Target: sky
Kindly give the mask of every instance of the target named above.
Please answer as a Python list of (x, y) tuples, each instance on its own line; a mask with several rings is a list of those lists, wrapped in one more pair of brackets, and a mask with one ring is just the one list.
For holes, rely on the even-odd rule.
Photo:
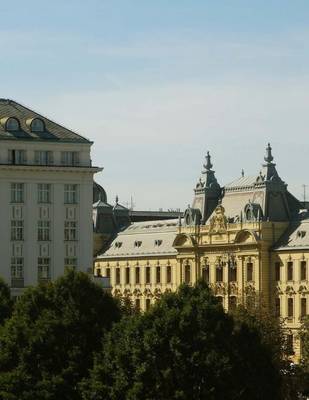
[(52, 0), (16, 0), (12, 2), (0, 0), (1, 25), (0, 30), (0, 97), (13, 99), (31, 108), (94, 141), (92, 148), (92, 162), (105, 169), (94, 178), (106, 189), (109, 203), (114, 204), (116, 194), (123, 205), (128, 204), (132, 196), (135, 209), (183, 209), (192, 202), (193, 190), (199, 177), (206, 152), (210, 151), (218, 182), (223, 185), (241, 176), (241, 169), (246, 175), (259, 174), (267, 143), (271, 143), (279, 174), (294, 195), (302, 199), (304, 183), (309, 185), (308, 151), (309, 141), (309, 0), (289, 0), (224, 0), (213, 1), (205, 0)]

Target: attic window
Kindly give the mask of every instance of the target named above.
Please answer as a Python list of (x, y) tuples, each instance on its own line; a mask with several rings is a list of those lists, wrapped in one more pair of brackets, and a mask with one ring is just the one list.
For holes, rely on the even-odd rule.
[(45, 130), (45, 126), (44, 121), (38, 118), (34, 118), (31, 123), (30, 128), (31, 126), (31, 132), (44, 132)]
[(10, 117), (10, 118), (7, 119), (5, 128), (6, 128), (7, 131), (18, 131), (20, 130), (20, 126), (19, 121), (15, 118)]
[(122, 242), (115, 242), (115, 246), (116, 248), (120, 248), (122, 246)]
[(298, 231), (297, 232), (297, 237), (300, 238), (304, 238), (306, 234), (306, 231), (300, 230)]
[(142, 241), (135, 241), (134, 243), (134, 247), (140, 247), (142, 243)]
[(160, 246), (162, 244), (162, 240), (155, 240), (155, 246)]

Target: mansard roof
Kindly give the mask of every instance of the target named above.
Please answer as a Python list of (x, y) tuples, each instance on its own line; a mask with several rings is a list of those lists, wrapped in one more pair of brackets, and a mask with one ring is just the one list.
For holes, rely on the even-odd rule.
[(109, 247), (103, 254), (98, 256), (98, 259), (125, 257), (136, 257), (168, 255), (177, 254), (177, 250), (173, 247), (173, 243), (178, 231), (178, 220), (166, 220), (164, 221), (151, 221), (134, 223), (119, 233), (118, 234)]
[[(66, 142), (86, 143), (91, 144), (92, 142), (80, 135), (70, 130), (26, 107), (12, 100), (6, 99), (0, 99), (0, 139), (23, 140)], [(19, 128), (13, 131), (6, 129), (6, 123), (9, 118), (13, 118), (19, 121)], [(43, 122), (43, 131), (34, 131), (31, 127), (31, 123), (34, 119), (38, 119)]]
[(275, 245), (273, 249), (277, 251), (281, 251), (302, 250), (309, 249), (309, 215), (308, 211), (307, 211), (300, 214), (298, 219), (294, 220), (286, 231)]

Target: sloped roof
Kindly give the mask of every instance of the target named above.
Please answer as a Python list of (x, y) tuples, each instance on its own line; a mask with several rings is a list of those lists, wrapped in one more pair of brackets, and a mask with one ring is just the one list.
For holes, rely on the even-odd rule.
[[(104, 253), (97, 257), (100, 259), (119, 257), (138, 257), (149, 256), (172, 255), (177, 254), (177, 250), (173, 247), (173, 243), (178, 231), (178, 223), (174, 220), (169, 220), (167, 221), (154, 221), (140, 222), (132, 224), (127, 228), (118, 234), (109, 247)], [(157, 244), (159, 240), (161, 244)], [(139, 241), (139, 245), (135, 244)]]
[(307, 212), (302, 214), (298, 220), (292, 222), (287, 230), (275, 245), (273, 249), (279, 251), (282, 250), (292, 250), (305, 249), (309, 249), (309, 213)]
[[(20, 126), (20, 131), (8, 132), (2, 124), (0, 124), (0, 139), (25, 140), (41, 140), (69, 142), (88, 143), (92, 143), (92, 142), (78, 134), (58, 124), (28, 108), (12, 100), (6, 99), (0, 99), (0, 120), (6, 118), (13, 117), (19, 120)], [(25, 121), (38, 118), (44, 121), (45, 127), (46, 128), (44, 132), (32, 132)]]
[(235, 180), (224, 186), (225, 189), (244, 188), (249, 187), (253, 187), (256, 182), (257, 176), (244, 176)]

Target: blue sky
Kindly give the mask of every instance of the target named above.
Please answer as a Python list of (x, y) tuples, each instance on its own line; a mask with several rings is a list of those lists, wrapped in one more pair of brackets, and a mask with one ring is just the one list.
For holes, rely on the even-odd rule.
[(92, 1), (66, 0), (16, 1), (11, 4), (0, 0), (1, 30), (1, 97), (13, 98), (94, 140), (93, 159), (96, 164), (104, 167), (104, 171), (96, 179), (106, 187), (111, 204), (118, 193), (121, 203), (129, 201), (132, 194), (137, 209), (184, 208), (192, 199), (192, 190), (199, 176), (204, 156), (207, 150), (211, 151), (218, 180), (222, 185), (238, 177), (243, 167), (247, 175), (258, 173), (267, 141), (271, 142), (279, 172), (294, 194), (301, 197), (302, 184), (309, 184), (307, 157), (309, 145), (309, 1), (264, 1), (134, 0)]

